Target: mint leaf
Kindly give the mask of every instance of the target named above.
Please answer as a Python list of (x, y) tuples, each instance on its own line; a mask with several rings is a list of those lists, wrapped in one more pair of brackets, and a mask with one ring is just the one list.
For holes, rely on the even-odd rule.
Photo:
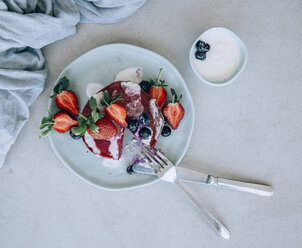
[(97, 103), (95, 98), (92, 96), (91, 97), (89, 101), (89, 105), (92, 111), (96, 111), (97, 107)]
[(56, 94), (51, 96), (51, 98), (54, 96), (59, 93), (60, 85), (60, 83), (58, 83), (54, 86), (53, 90)]
[(103, 95), (103, 100), (104, 106), (108, 107), (110, 104), (110, 97), (108, 91), (106, 90)]
[(98, 121), (101, 117), (102, 116), (99, 112), (93, 111), (92, 111), (91, 115), (94, 123)]
[(87, 126), (85, 125), (77, 127), (73, 127), (72, 126), (71, 131), (73, 134), (83, 136), (85, 133), (87, 129)]
[(52, 126), (53, 124), (53, 122), (48, 122), (41, 124), (40, 127), (41, 130), (48, 126)]
[(41, 123), (42, 124), (52, 122), (52, 118), (50, 117), (43, 117)]
[(94, 133), (98, 132), (99, 131), (99, 127), (96, 125), (92, 123), (89, 125), (90, 130)]
[(86, 127), (86, 120), (82, 118), (80, 118), (78, 124), (78, 126), (82, 126), (85, 125)]
[(40, 133), (39, 138), (43, 138), (47, 136), (52, 130), (52, 126), (49, 126), (48, 129), (45, 130)]
[(46, 110), (48, 111), (48, 117), (43, 117), (41, 123), (41, 124), (50, 123), (48, 124), (53, 124), (54, 123), (53, 119), (53, 115), (51, 111), (50, 110)]
[(59, 83), (60, 87), (59, 85), (59, 90), (60, 92), (67, 89), (69, 85), (69, 79), (65, 76), (61, 78)]
[(49, 109), (47, 111), (49, 115), (48, 117), (52, 117), (53, 115), (52, 111)]
[(65, 76), (61, 78), (59, 82), (60, 83), (58, 83), (54, 86), (53, 91), (56, 93), (50, 97), (52, 98), (53, 97), (60, 92), (66, 90), (68, 88), (69, 84), (69, 79)]

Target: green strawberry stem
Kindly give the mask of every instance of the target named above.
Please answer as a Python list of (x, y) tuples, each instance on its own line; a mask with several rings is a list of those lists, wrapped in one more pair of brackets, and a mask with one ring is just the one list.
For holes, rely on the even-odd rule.
[(163, 70), (163, 68), (160, 68), (160, 71), (155, 84), (157, 86), (161, 85), (160, 84), (160, 80)]
[(88, 119), (88, 118), (80, 113), (79, 114), (80, 118), (81, 116), (86, 122)]
[(178, 97), (175, 90), (171, 88), (172, 100), (169, 102), (172, 103), (180, 102), (182, 98), (182, 95), (180, 95), (179, 99)]
[(52, 121), (54, 122), (46, 122), (42, 124), (44, 125), (52, 125), (56, 122)]
[(104, 93), (103, 97), (103, 101), (101, 101), (101, 104), (105, 107), (109, 107), (109, 106), (117, 101), (120, 101), (124, 99), (120, 97), (123, 95), (120, 93), (114, 98), (110, 98), (108, 91), (106, 90)]

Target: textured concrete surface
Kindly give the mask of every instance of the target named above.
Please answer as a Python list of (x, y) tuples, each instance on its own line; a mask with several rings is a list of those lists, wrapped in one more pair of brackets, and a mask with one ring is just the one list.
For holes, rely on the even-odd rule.
[[(301, 177), (302, 173), (302, 72), (301, 68), (302, 48), (302, 1), (220, 1), (174, 0), (166, 1), (155, 0), (147, 2), (140, 11), (122, 23), (111, 25), (80, 24), (76, 35), (46, 47), (43, 51), (46, 57), (49, 69), (49, 75), (45, 90), (30, 109), (31, 117), (9, 153), (5, 165), (0, 171), (0, 248), (28, 247), (59, 248), (126, 247), (139, 248), (163, 247), (167, 248), (198, 247), (239, 247), (244, 248), (301, 247), (302, 197)], [(196, 120), (194, 134), (183, 162), (189, 166), (200, 170), (231, 177), (251, 179), (271, 184), (275, 192), (272, 198), (268, 198), (203, 186), (186, 184), (187, 188), (226, 224), (231, 232), (231, 239), (224, 240), (217, 236), (182, 194), (172, 185), (160, 182), (147, 187), (121, 192), (108, 192), (94, 188), (73, 175), (55, 156), (47, 139), (37, 140), (39, 121), (44, 114), (53, 82), (64, 67), (80, 55), (95, 47), (112, 42), (122, 42), (134, 44), (155, 51), (170, 60), (181, 72), (191, 92), (196, 108)], [(212, 26), (225, 26), (239, 35), (246, 44), (249, 52), (248, 64), (239, 78), (230, 85), (217, 88), (199, 82), (189, 66), (188, 54), (191, 44), (200, 33)]]

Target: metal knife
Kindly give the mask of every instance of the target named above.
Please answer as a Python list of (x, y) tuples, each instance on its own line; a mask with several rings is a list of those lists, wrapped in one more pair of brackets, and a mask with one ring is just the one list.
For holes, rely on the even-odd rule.
[[(271, 187), (267, 185), (255, 183), (246, 182), (229, 179), (206, 174), (196, 171), (178, 166), (176, 166), (177, 176), (180, 181), (184, 181), (194, 183), (204, 184), (208, 185), (212, 185), (223, 188), (235, 190), (254, 194), (264, 196), (273, 196), (273, 191)], [(143, 174), (147, 174), (156, 176), (152, 169), (147, 167), (142, 166), (138, 164), (134, 164), (132, 167), (135, 172)]]

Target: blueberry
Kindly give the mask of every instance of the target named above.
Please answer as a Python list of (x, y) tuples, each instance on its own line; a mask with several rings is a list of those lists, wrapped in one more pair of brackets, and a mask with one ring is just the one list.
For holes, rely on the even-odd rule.
[(80, 139), (82, 137), (79, 135), (74, 135), (76, 134), (72, 133), (71, 128), (69, 132), (71, 137), (76, 140)]
[(128, 127), (130, 131), (135, 132), (136, 132), (139, 124), (138, 120), (135, 118), (129, 118), (127, 122), (128, 122)]
[(195, 58), (201, 60), (205, 60), (206, 58), (206, 53), (204, 52), (196, 51), (195, 54)]
[(171, 128), (168, 126), (164, 126), (161, 134), (162, 136), (167, 137), (171, 134)]
[(126, 170), (126, 172), (130, 175), (134, 173), (133, 169), (133, 165), (129, 165)]
[(150, 123), (150, 118), (148, 114), (146, 113), (142, 113), (139, 117), (139, 122), (144, 126), (148, 126)]
[(210, 46), (209, 44), (204, 42), (204, 41), (199, 40), (196, 44), (197, 45), (195, 45), (198, 51), (203, 52), (208, 52), (210, 50)]
[(141, 81), (139, 85), (140, 85), (140, 86), (145, 92), (149, 93), (150, 90), (152, 85), (151, 84), (149, 81), (144, 80), (142, 81)]
[(148, 139), (151, 135), (151, 130), (149, 128), (145, 127), (143, 127), (139, 132), (139, 136), (144, 139)]

